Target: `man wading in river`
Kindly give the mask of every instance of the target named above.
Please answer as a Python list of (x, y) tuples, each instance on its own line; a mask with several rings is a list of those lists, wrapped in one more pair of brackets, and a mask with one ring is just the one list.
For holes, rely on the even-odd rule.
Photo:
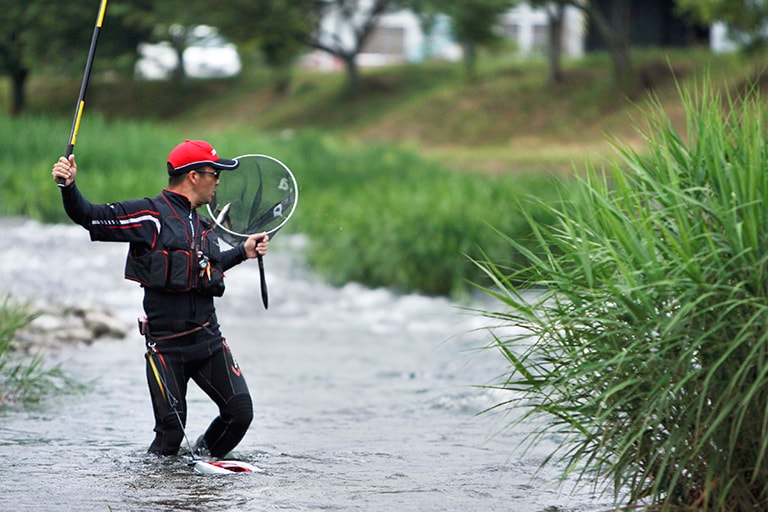
[(146, 367), (155, 420), (155, 438), (149, 449), (150, 453), (168, 455), (177, 454), (185, 434), (187, 385), (191, 378), (218, 405), (219, 414), (198, 441), (194, 450), (198, 454), (221, 458), (234, 448), (244, 436), (253, 418), (252, 402), (245, 380), (220, 331), (214, 308), (214, 298), (224, 293), (224, 271), (246, 260), (267, 253), (269, 239), (266, 233), (253, 235), (236, 247), (221, 252), (210, 221), (197, 215), (196, 208), (212, 201), (222, 171), (233, 170), (240, 164), (236, 161), (220, 158), (208, 142), (187, 140), (173, 149), (168, 156), (167, 169), (169, 176), (168, 187), (155, 197), (104, 204), (91, 204), (80, 192), (75, 184), (77, 169), (74, 156), (60, 158), (53, 166), (52, 175), (55, 180), (63, 179), (62, 194), (64, 208), (71, 219), (88, 230), (92, 241), (129, 242), (129, 249), (125, 269), (125, 278), (139, 282), (144, 290), (143, 305), (146, 317), (141, 327), (147, 343)]

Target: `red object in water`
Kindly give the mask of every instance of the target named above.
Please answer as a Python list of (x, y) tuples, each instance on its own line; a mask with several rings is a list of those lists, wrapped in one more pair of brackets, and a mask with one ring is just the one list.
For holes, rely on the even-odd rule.
[(220, 461), (212, 461), (208, 462), (202, 461), (196, 461), (194, 465), (196, 471), (205, 474), (217, 474), (240, 473), (262, 473), (265, 471), (250, 464), (244, 462), (231, 460), (222, 460)]

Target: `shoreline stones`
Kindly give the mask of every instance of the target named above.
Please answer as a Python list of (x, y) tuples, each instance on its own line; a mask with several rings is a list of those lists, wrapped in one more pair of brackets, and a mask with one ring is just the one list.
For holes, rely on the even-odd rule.
[(118, 318), (114, 313), (103, 307), (91, 306), (73, 306), (58, 308), (51, 306), (44, 307), (31, 307), (30, 312), (36, 316), (30, 323), (16, 331), (13, 344), (14, 350), (27, 353), (42, 349), (59, 349), (67, 346), (83, 344), (88, 346), (99, 339), (122, 339), (127, 335), (128, 329), (124, 321)]

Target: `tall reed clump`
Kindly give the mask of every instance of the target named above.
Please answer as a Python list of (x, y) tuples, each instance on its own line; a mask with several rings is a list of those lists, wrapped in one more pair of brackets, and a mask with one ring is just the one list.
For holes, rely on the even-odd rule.
[[(678, 133), (657, 102), (651, 101), (644, 132), (648, 150), (641, 152), (617, 145), (619, 158), (605, 174), (590, 169), (572, 190), (576, 195), (557, 211), (558, 222), (550, 226), (533, 223), (544, 257), (528, 252), (529, 268), (512, 268), (488, 259), (479, 263), (497, 286), (486, 291), (501, 302), (503, 311), (484, 313), (516, 328), (512, 331), (494, 330), (495, 345), (510, 363), (506, 378), (497, 388), (509, 392), (498, 408), (523, 410), (520, 423), (543, 417), (545, 426), (528, 440), (534, 445), (557, 434), (563, 441), (544, 463), (565, 462), (569, 471), (593, 481), (598, 488), (612, 488), (615, 500), (648, 505), (654, 510), (754, 511), (768, 508), (768, 202), (768, 140), (766, 106), (755, 88), (742, 95), (718, 91), (707, 81), (700, 87), (679, 90), (687, 115), (686, 133)], [(535, 276), (522, 287), (513, 285), (519, 273)], [(509, 236), (506, 241), (520, 252), (527, 249)]]
[(36, 316), (26, 305), (13, 302), (7, 294), (0, 303), (0, 408), (9, 404), (21, 404), (39, 401), (44, 397), (59, 392), (68, 392), (81, 390), (83, 386), (65, 372), (59, 364), (46, 368), (45, 359), (40, 355), (30, 356), (14, 353), (13, 343), (16, 332), (31, 322)]

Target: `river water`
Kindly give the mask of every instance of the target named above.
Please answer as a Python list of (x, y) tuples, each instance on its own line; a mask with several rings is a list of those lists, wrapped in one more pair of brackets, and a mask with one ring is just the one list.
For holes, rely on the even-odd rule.
[[(199, 475), (186, 465), (187, 456), (156, 458), (144, 454), (152, 435), (153, 420), (144, 376), (143, 341), (134, 329), (122, 340), (100, 340), (91, 345), (67, 348), (48, 359), (62, 362), (66, 371), (91, 384), (83, 394), (59, 396), (30, 408), (0, 410), (0, 510), (74, 511), (281, 511), (473, 511), (556, 512), (597, 511), (609, 509), (610, 497), (593, 495), (589, 487), (573, 489), (572, 482), (558, 485), (559, 468), (538, 471), (541, 460), (555, 447), (556, 439), (525, 452), (519, 448), (534, 426), (508, 428), (511, 418), (498, 413), (477, 414), (506, 397), (481, 387), (496, 382), (506, 363), (497, 352), (479, 349), (488, 344), (487, 321), (444, 299), (398, 294), (351, 285), (336, 289), (323, 284), (301, 263), (302, 236), (276, 236), (265, 259), (270, 295), (269, 311), (261, 306), (257, 266), (251, 261), (228, 271), (227, 294), (216, 302), (222, 329), (250, 384), (256, 416), (248, 433), (232, 455), (265, 469), (265, 474)], [(0, 260), (0, 293), (42, 304), (107, 306), (131, 327), (141, 312), (140, 288), (122, 279), (125, 245), (91, 242), (82, 227), (43, 225), (22, 219), (0, 219), (5, 244)], [(188, 432), (193, 442), (215, 414), (213, 404), (194, 385), (190, 386)]]

